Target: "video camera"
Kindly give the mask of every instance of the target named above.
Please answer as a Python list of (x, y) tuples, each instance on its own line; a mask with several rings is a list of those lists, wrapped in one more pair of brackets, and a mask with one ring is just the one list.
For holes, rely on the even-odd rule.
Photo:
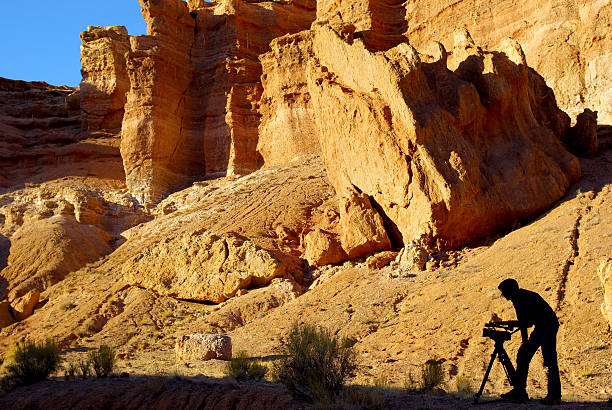
[(519, 321), (499, 321), (497, 322), (490, 322), (485, 324), (483, 330), (483, 336), (491, 339), (497, 342), (501, 342), (510, 340), (513, 334), (518, 330), (519, 326)]

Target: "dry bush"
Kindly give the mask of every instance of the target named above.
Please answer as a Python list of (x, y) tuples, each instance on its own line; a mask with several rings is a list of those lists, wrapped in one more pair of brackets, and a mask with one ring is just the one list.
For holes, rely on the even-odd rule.
[(356, 352), (351, 342), (347, 339), (343, 340), (331, 335), (329, 331), (321, 327), (306, 325), (296, 325), (292, 327), (288, 336), (284, 341), (283, 351), (284, 357), (276, 364), (275, 371), (277, 377), (295, 396), (315, 402), (333, 403), (345, 384), (346, 380), (356, 369)]
[(39, 343), (27, 340), (16, 344), (9, 351), (5, 360), (6, 381), (16, 385), (23, 385), (32, 384), (44, 380), (51, 374), (58, 370), (61, 362), (60, 350), (53, 339), (49, 339)]
[(107, 345), (101, 345), (97, 351), (91, 351), (89, 355), (89, 360), (95, 372), (97, 377), (101, 378), (110, 375), (112, 371), (115, 364), (115, 352), (113, 348)]
[(246, 352), (240, 350), (228, 363), (226, 369), (226, 375), (234, 378), (238, 380), (245, 380), (250, 379), (261, 380), (266, 374), (268, 370), (266, 366), (250, 359)]
[(442, 385), (445, 377), (444, 372), (442, 366), (443, 360), (439, 360), (434, 358), (426, 361), (424, 365), (422, 366), (421, 381), (422, 388), (426, 390), (431, 390)]
[(469, 397), (473, 396), (475, 393), (472, 383), (472, 381), (470, 378), (463, 376), (458, 376), (456, 379), (456, 389), (458, 394)]

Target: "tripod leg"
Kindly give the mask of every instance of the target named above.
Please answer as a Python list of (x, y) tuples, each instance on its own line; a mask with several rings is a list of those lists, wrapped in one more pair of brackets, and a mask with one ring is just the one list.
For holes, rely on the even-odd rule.
[(474, 403), (477, 403), (479, 399), (482, 395), (486, 383), (493, 364), (498, 353), (497, 347), (492, 354), (491, 357), (489, 364), (487, 368), (482, 382), (479, 391), (475, 394), (474, 399)]
[(516, 372), (511, 360), (508, 355), (504, 348), (502, 347), (499, 353), (499, 358), (504, 368), (507, 377), (509, 381), (511, 386), (516, 387), (515, 378)]

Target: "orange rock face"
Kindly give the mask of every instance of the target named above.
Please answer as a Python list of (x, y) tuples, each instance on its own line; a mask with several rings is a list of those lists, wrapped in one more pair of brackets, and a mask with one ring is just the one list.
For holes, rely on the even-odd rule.
[(117, 131), (121, 128), (126, 100), (126, 95), (130, 88), (130, 84), (125, 63), (125, 53), (130, 49), (128, 31), (123, 26), (103, 27), (90, 27), (80, 35), (82, 42), (81, 49), (82, 78), (81, 85), (81, 107), (83, 115), (83, 129), (87, 131), (110, 130)]
[(559, 106), (573, 117), (587, 108), (598, 111), (600, 121), (605, 124), (612, 124), (612, 67), (609, 63), (612, 53), (612, 4), (607, 1), (592, 0), (570, 3), (562, 0), (526, 2), (519, 7), (512, 1), (465, 0), (453, 1), (428, 0), (424, 1), (410, 0), (405, 3), (405, 14), (408, 25), (407, 35), (411, 43), (419, 50), (432, 39), (440, 41), (449, 49), (453, 46), (454, 29), (463, 27), (467, 28), (477, 43), (489, 49), (493, 49), (508, 37), (515, 39), (523, 46), (528, 64), (544, 77), (547, 83), (554, 91)]
[(24, 178), (36, 172), (36, 168), (54, 166), (60, 154), (59, 148), (79, 141), (85, 137), (81, 135), (80, 98), (78, 89), (65, 86), (53, 86), (43, 82), (27, 82), (0, 78), (0, 188), (7, 187), (22, 182)]
[[(473, 241), (540, 211), (562, 196), (570, 183), (580, 176), (580, 167), (576, 158), (569, 154), (560, 141), (569, 131), (569, 119), (556, 105), (542, 78), (530, 70), (518, 42), (507, 41), (496, 51), (485, 51), (476, 45), (467, 32), (458, 32), (451, 59), (442, 44), (433, 44), (428, 54), (420, 54), (405, 43), (381, 53), (371, 53), (362, 40), (346, 38), (328, 28), (316, 27), (309, 32), (277, 40), (273, 45), (283, 49), (265, 56), (264, 79), (276, 89), (290, 90), (298, 87), (299, 78), (306, 75), (307, 85), (300, 86), (303, 104), (292, 107), (293, 113), (301, 109), (312, 114), (319, 143), (313, 150), (321, 149), (331, 182), (339, 194), (356, 188), (369, 196), (384, 221), (385, 227), (395, 244), (418, 240), (443, 247), (456, 247)], [(262, 128), (287, 115), (287, 105), (276, 104), (274, 112), (267, 112)], [(274, 146), (279, 133), (264, 134), (262, 147)], [(286, 134), (299, 135), (299, 127), (295, 126)], [(298, 137), (287, 142), (299, 148)], [(286, 68), (292, 69), (294, 76), (286, 75)]]
[(202, 160), (192, 150), (197, 144), (190, 140), (183, 127), (187, 102), (185, 95), (192, 80), (193, 70), (190, 63), (189, 54), (193, 41), (194, 22), (188, 11), (186, 3), (174, 0), (157, 1), (141, 0), (142, 12), (147, 24), (149, 36), (130, 37), (130, 51), (126, 56), (131, 88), (128, 94), (122, 129), (121, 151), (126, 175), (126, 182), (130, 192), (142, 202), (159, 201), (163, 195), (185, 186), (194, 179)]

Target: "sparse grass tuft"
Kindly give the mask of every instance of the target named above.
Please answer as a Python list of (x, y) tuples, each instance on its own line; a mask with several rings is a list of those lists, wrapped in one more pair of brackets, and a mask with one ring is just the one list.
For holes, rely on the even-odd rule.
[(89, 355), (89, 360), (95, 372), (97, 377), (101, 378), (110, 375), (112, 371), (115, 364), (115, 352), (113, 348), (107, 345), (101, 345), (97, 351), (91, 351)]
[(253, 361), (249, 358), (246, 352), (240, 350), (228, 363), (226, 369), (226, 375), (233, 377), (238, 380), (245, 380), (250, 379), (261, 380), (266, 374), (268, 370), (267, 367), (259, 362)]
[(419, 383), (417, 377), (412, 370), (407, 373), (406, 379), (404, 381), (404, 389), (410, 391), (416, 391), (420, 389)]
[(469, 397), (473, 396), (475, 392), (473, 387), (472, 385), (472, 381), (470, 378), (463, 376), (457, 376), (456, 381), (456, 385), (457, 393), (460, 395), (464, 396)]
[(91, 364), (89, 360), (81, 360), (78, 362), (78, 366), (82, 379), (87, 379), (90, 373), (90, 368)]
[(382, 389), (388, 390), (392, 388), (391, 383), (385, 375), (381, 375), (379, 376), (374, 378), (372, 383), (375, 388)]
[(346, 386), (340, 395), (340, 402), (338, 408), (361, 409), (366, 409), (371, 410), (383, 409), (384, 399), (384, 394), (381, 392), (367, 387), (357, 386)]

